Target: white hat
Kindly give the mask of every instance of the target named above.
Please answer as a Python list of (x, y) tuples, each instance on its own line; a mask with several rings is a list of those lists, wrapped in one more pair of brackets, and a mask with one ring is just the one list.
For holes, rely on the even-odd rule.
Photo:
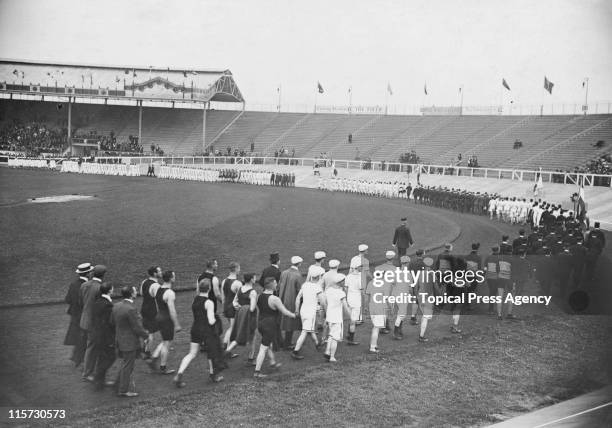
[(393, 259), (395, 256), (397, 254), (393, 251), (390, 250), (386, 252), (385, 255), (387, 259)]
[(323, 251), (317, 251), (314, 253), (314, 257), (316, 260), (325, 258), (326, 257), (326, 253)]
[(79, 265), (78, 265), (77, 269), (75, 272), (79, 274), (91, 272), (94, 269), (91, 263), (83, 263)]
[(358, 251), (362, 252), (367, 250), (368, 249), (368, 245), (364, 244), (360, 244), (358, 247)]
[(330, 268), (335, 268), (339, 267), (340, 263), (340, 261), (335, 259), (330, 259), (332, 260), (329, 260), (328, 264)]
[(319, 277), (325, 273), (325, 269), (319, 266), (315, 265), (311, 265), (308, 270), (308, 277), (311, 278)]
[(350, 263), (350, 267), (351, 269), (355, 269), (360, 267), (362, 266), (362, 262), (360, 258), (353, 258)]
[(303, 262), (303, 259), (299, 256), (292, 256), (290, 260), (291, 262), (291, 264), (297, 264)]
[(346, 276), (344, 274), (338, 273), (333, 278), (334, 283), (338, 284), (339, 283), (345, 280)]

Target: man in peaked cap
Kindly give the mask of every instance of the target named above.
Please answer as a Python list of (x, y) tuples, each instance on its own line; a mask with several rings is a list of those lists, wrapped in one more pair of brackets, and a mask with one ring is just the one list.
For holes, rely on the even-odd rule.
[(260, 278), (259, 279), (259, 284), (263, 290), (265, 278), (270, 277), (276, 278), (277, 283), (280, 279), (281, 272), (279, 266), (280, 257), (278, 252), (274, 252), (270, 254), (270, 265), (265, 268), (264, 269)]
[(80, 289), (81, 285), (89, 280), (89, 276), (93, 269), (92, 263), (82, 263), (77, 268), (75, 272), (77, 276), (70, 284), (65, 300), (68, 305), (67, 313), (70, 315), (70, 323), (64, 341), (64, 345), (73, 346), (73, 351), (70, 360), (74, 362), (76, 368), (83, 362), (87, 341), (80, 327), (80, 320), (82, 312), (82, 304), (80, 296)]
[(410, 232), (409, 228), (407, 226), (407, 218), (403, 217), (401, 220), (401, 224), (395, 230), (392, 245), (397, 248), (397, 253), (399, 257), (405, 255), (407, 248), (413, 245), (413, 239)]
[[(295, 313), (295, 302), (304, 280), (299, 270), (303, 259), (297, 255), (291, 258), (291, 266), (281, 273), (279, 284), (279, 297), (288, 311)], [(292, 350), (292, 340), (293, 332), (300, 329), (300, 321), (296, 318), (292, 318), (282, 314), (280, 322), (280, 329), (284, 334), (283, 343), (281, 347), (285, 350)]]

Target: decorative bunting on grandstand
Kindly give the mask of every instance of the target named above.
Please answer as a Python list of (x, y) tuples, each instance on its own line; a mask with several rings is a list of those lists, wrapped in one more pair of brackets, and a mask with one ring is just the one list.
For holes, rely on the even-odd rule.
[(544, 84), (544, 89), (550, 93), (548, 94), (552, 94), (552, 90), (554, 85), (553, 82), (549, 81), (545, 75)]
[(502, 84), (506, 89), (510, 91), (511, 90), (506, 80), (505, 79), (504, 77), (502, 80)]
[(324, 93), (324, 90), (320, 82), (317, 82), (317, 88), (319, 93)]

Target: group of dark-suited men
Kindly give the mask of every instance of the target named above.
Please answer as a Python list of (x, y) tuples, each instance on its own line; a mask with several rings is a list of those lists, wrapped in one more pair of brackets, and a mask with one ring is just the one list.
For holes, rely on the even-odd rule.
[[(70, 324), (63, 344), (74, 346), (71, 358), (76, 367), (83, 366), (82, 377), (84, 381), (93, 382), (97, 390), (112, 386), (120, 397), (133, 397), (139, 395), (134, 390), (133, 372), (135, 361), (141, 350), (140, 340), (148, 337), (134, 303), (137, 292), (135, 287), (126, 286), (121, 289), (122, 300), (114, 305), (111, 297), (114, 291), (111, 284), (103, 281), (107, 268), (102, 265), (93, 266), (89, 263), (82, 263), (76, 269), (77, 278), (70, 284), (65, 300), (69, 306)], [(106, 374), (118, 356), (122, 360), (116, 381), (106, 381)]]

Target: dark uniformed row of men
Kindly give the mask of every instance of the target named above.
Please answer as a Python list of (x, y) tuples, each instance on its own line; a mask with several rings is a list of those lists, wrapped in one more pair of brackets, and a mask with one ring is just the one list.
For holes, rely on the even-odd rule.
[(276, 172), (271, 174), (270, 179), (270, 185), (288, 187), (295, 187), (295, 173), (280, 173)]
[(486, 212), (486, 207), (488, 207), (489, 201), (493, 196), (486, 193), (474, 192), (470, 192), (465, 190), (442, 188), (443, 187), (420, 186), (414, 188), (412, 193), (415, 203), (420, 203), (454, 210), (462, 212), (468, 212), (476, 214), (482, 214)]

